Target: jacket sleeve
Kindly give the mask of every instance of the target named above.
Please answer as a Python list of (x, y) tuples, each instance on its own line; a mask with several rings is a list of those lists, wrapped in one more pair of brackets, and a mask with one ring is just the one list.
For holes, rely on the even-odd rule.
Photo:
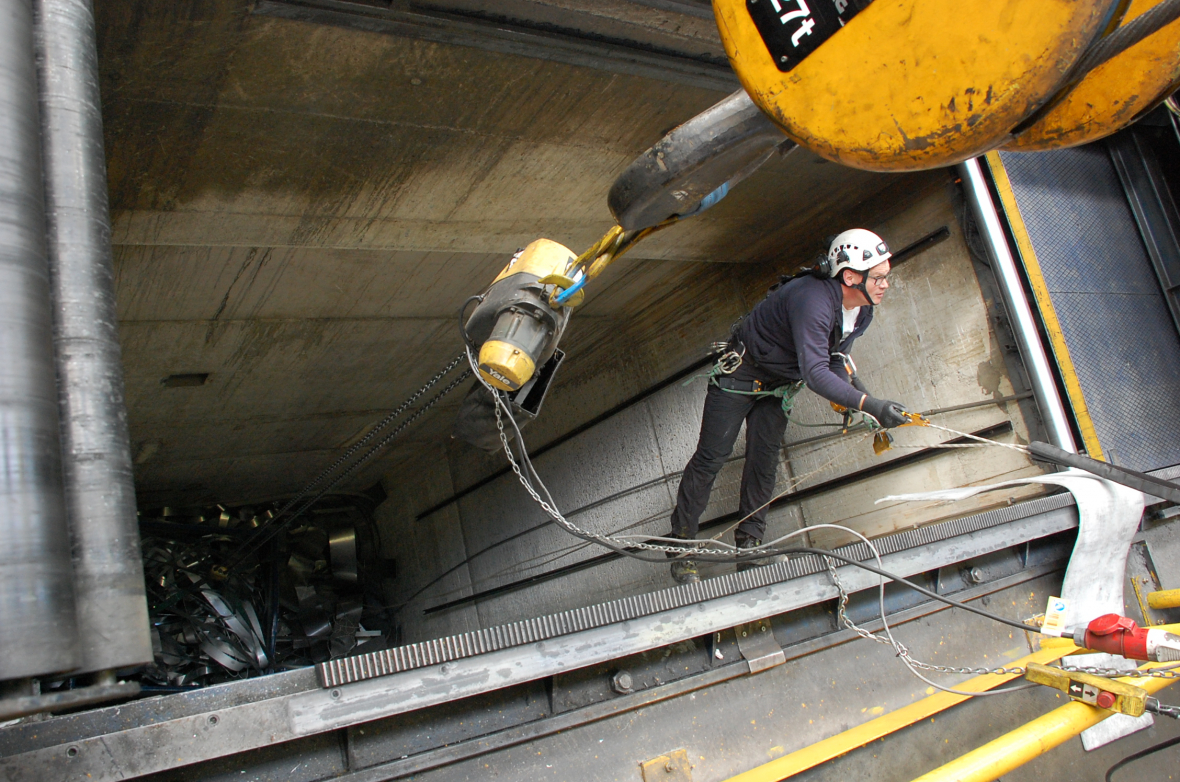
[(788, 313), (801, 373), (807, 387), (824, 398), (846, 407), (857, 409), (863, 394), (851, 386), (847, 380), (834, 372), (830, 364), (831, 358), (828, 351), (829, 336), (834, 325), (832, 308), (823, 296), (798, 296), (789, 306)]

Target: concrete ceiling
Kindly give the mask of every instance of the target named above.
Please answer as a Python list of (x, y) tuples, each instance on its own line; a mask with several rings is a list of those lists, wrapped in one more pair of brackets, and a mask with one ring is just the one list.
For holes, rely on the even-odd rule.
[[(372, 422), (400, 403), (460, 349), (454, 315), (463, 299), (483, 288), (516, 249), (543, 235), (581, 251), (613, 225), (605, 195), (622, 168), (663, 134), (735, 89), (707, 4), (696, 0), (611, 0), (588, 5), (571, 0), (346, 3), (327, 0), (160, 3), (146, 0), (98, 0), (99, 42), (119, 310), (137, 481), (142, 504), (252, 501), (291, 493), (315, 475)], [(625, 306), (673, 281), (718, 274), (718, 264), (794, 265), (873, 197), (905, 178), (840, 168), (800, 151), (772, 161), (714, 210), (644, 242), (593, 291), (582, 318), (598, 318), (597, 341), (573, 340), (569, 365), (610, 337), (608, 324), (647, 319), (644, 330), (658, 330), (670, 311)], [(409, 458), (421, 442), (443, 438), (460, 396), (458, 392), (388, 453), (385, 466)], [(165, 387), (163, 378), (183, 373), (209, 373), (202, 386)], [(357, 484), (382, 472), (376, 465)]]

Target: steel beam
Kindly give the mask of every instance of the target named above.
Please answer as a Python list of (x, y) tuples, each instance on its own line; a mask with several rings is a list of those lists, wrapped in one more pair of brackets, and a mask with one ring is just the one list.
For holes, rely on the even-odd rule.
[[(594, 722), (726, 682), (752, 673), (748, 661), (730, 664), (673, 682), (598, 703), (531, 723), (358, 770), (337, 778), (333, 782), (384, 782), (480, 756), (548, 736), (585, 726)], [(1026, 583), (1047, 574), (1060, 571), (1065, 563), (1029, 567), (1026, 571), (953, 594), (956, 600), (966, 602)], [(841, 630), (778, 649), (785, 662), (801, 658), (859, 639), (857, 634), (849, 630)], [(888, 615), (890, 626), (894, 628), (948, 609), (946, 604), (930, 601)], [(882, 626), (879, 619), (862, 625), (871, 632), (879, 632)]]

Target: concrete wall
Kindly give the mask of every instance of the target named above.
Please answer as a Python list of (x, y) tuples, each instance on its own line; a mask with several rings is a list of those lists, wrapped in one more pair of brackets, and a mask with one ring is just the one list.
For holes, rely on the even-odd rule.
[[(419, 522), (414, 516), (459, 488), (470, 486), (504, 465), (503, 454), (489, 456), (454, 441), (399, 465), (384, 477), (392, 498), (378, 510), (385, 542), (401, 568), (391, 599), (399, 604), (451, 566), (473, 557), (466, 565), (411, 600), (399, 612), (405, 640), (412, 641), (547, 613), (671, 585), (667, 568), (627, 559), (612, 561), (536, 585), (427, 616), (425, 608), (602, 554), (552, 524), (509, 473)], [(918, 411), (977, 402), (1014, 392), (955, 211), (953, 186), (943, 177), (929, 180), (926, 187), (863, 205), (863, 224), (881, 233), (896, 250), (946, 225), (951, 238), (902, 264), (891, 277), (892, 287), (871, 328), (853, 349), (862, 377), (876, 395), (897, 400)], [(680, 275), (636, 298), (643, 262), (619, 270), (594, 302), (576, 315), (567, 340), (578, 357), (526, 439), (535, 448), (701, 357), (710, 342), (725, 335), (734, 319), (760, 298), (783, 265), (678, 267)], [(683, 468), (695, 446), (706, 382), (672, 385), (539, 456), (534, 463), (560, 508), (577, 524), (589, 530), (657, 534), (666, 531), (679, 478), (660, 479)], [(767, 532), (774, 537), (804, 525), (838, 521), (873, 536), (1003, 502), (1017, 492), (1005, 492), (950, 506), (928, 504), (876, 505), (885, 494), (994, 482), (1040, 472), (1026, 457), (1008, 448), (949, 449), (934, 457), (773, 511)], [(826, 431), (801, 425), (839, 420), (826, 401), (807, 391), (797, 401), (780, 466), (778, 492), (795, 480), (803, 487), (842, 476), (951, 437), (947, 432), (910, 428), (895, 430), (896, 449), (876, 457), (869, 441), (853, 436), (793, 447), (789, 444)], [(1029, 430), (1018, 406), (1009, 402), (936, 417), (938, 423), (962, 432), (1011, 421), (1014, 433), (999, 439), (1025, 441)], [(719, 477), (705, 520), (736, 510), (741, 459), (728, 464)], [(653, 484), (581, 514), (574, 510), (648, 481)], [(840, 544), (845, 538), (820, 529), (809, 536), (818, 545)], [(724, 572), (730, 565), (709, 565), (701, 570), (705, 577)], [(489, 546), (538, 527), (485, 554), (475, 555)]]

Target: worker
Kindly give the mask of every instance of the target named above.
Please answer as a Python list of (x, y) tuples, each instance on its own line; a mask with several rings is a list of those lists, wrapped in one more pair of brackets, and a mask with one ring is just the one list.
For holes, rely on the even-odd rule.
[[(865, 332), (888, 287), (891, 251), (877, 234), (863, 229), (851, 229), (837, 235), (812, 273), (797, 275), (775, 289), (734, 327), (727, 349), (711, 372), (697, 448), (683, 472), (671, 520), (672, 532), (665, 537), (694, 541), (717, 474), (731, 453), (743, 421), (746, 425), (746, 457), (740, 489), (739, 514), (744, 517), (733, 536), (739, 550), (762, 545), (768, 505), (773, 493), (779, 452), (793, 398), (805, 386), (834, 403), (869, 415), (888, 429), (906, 422), (902, 405), (873, 397), (850, 369), (849, 349), (856, 338)], [(695, 563), (683, 553), (669, 553), (673, 578), (682, 584), (700, 581)], [(688, 553), (695, 544), (685, 544)]]

